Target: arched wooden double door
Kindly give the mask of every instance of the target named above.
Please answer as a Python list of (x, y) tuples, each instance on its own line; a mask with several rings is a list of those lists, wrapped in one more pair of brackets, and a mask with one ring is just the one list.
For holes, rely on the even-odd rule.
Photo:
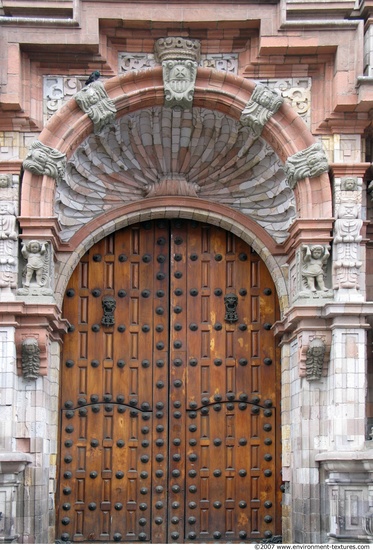
[(59, 471), (57, 539), (75, 541), (178, 543), (187, 542), (237, 542), (261, 539), (280, 533), (279, 410), (279, 382), (277, 352), (271, 327), (276, 319), (277, 299), (272, 279), (265, 265), (246, 243), (223, 229), (189, 220), (156, 220), (125, 228), (101, 240), (82, 258), (69, 283), (64, 303), (64, 314), (72, 326), (64, 341), (62, 367), (60, 456)]

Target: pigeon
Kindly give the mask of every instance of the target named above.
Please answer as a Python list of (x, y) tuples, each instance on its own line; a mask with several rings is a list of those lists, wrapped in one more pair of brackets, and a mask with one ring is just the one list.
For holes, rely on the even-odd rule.
[(85, 86), (99, 79), (101, 75), (100, 76), (100, 72), (96, 70), (97, 71), (92, 72), (91, 74), (85, 83)]

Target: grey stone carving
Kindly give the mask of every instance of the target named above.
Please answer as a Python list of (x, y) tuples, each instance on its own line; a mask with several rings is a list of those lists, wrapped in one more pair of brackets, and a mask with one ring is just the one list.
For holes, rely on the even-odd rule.
[(59, 178), (63, 178), (66, 166), (66, 156), (59, 151), (43, 144), (39, 141), (35, 141), (31, 145), (23, 165), (23, 168), (37, 175), (47, 175), (57, 180)]
[(178, 107), (185, 109), (191, 109), (193, 100), (195, 83), (200, 53), (200, 44), (198, 40), (192, 40), (179, 37), (168, 37), (157, 40), (155, 47), (156, 60), (162, 63), (164, 85), (165, 101), (165, 106), (173, 108)]
[(310, 178), (318, 176), (325, 172), (327, 172), (329, 168), (327, 158), (321, 144), (319, 143), (315, 143), (309, 147), (296, 153), (292, 156), (288, 158), (285, 164), (285, 171), (290, 187), (294, 188), (297, 182), (308, 177)]
[(102, 326), (108, 327), (113, 326), (115, 323), (114, 312), (116, 308), (116, 300), (111, 296), (105, 296), (102, 298), (103, 316), (101, 322)]
[(306, 352), (306, 359), (305, 363), (306, 369), (306, 378), (309, 380), (317, 380), (321, 378), (323, 369), (326, 346), (324, 342), (319, 338), (314, 338), (311, 342)]
[(238, 321), (237, 307), (238, 303), (238, 298), (236, 294), (232, 293), (229, 293), (225, 295), (224, 300), (226, 312), (225, 315), (225, 321), (230, 324), (232, 324)]
[(341, 183), (341, 189), (343, 190), (335, 195), (336, 207), (335, 211), (336, 219), (334, 227), (334, 261), (333, 266), (335, 278), (334, 284), (334, 288), (339, 289), (353, 289), (358, 290), (359, 286), (358, 281), (359, 274), (362, 263), (360, 260), (360, 244), (362, 237), (360, 234), (363, 222), (360, 218), (360, 208), (361, 193), (357, 189), (357, 183), (355, 178), (345, 178)]
[(23, 241), (21, 252), (26, 263), (22, 273), (23, 277), (23, 288), (18, 289), (17, 294), (22, 295), (32, 294), (35, 295), (51, 295), (52, 291), (50, 287), (51, 276), (51, 251), (48, 243), (35, 240), (27, 241)]
[(112, 100), (109, 98), (102, 82), (97, 80), (85, 86), (75, 95), (75, 99), (80, 108), (87, 114), (92, 121), (94, 126), (94, 133), (99, 134), (114, 122), (116, 113), (116, 108)]
[(178, 174), (169, 174), (153, 184), (148, 184), (145, 186), (146, 198), (157, 196), (173, 195), (182, 196), (188, 196), (197, 197), (201, 187), (197, 184), (188, 182), (185, 177)]
[(303, 288), (311, 292), (326, 291), (328, 290), (325, 285), (326, 266), (330, 253), (330, 246), (316, 245), (302, 245), (302, 265), (301, 269)]
[(12, 186), (12, 174), (0, 174), (0, 289), (12, 288), (16, 288), (17, 284), (16, 278), (17, 274), (17, 261), (18, 247), (17, 243), (18, 233), (16, 220), (18, 196), (18, 185)]
[(281, 106), (284, 101), (282, 97), (265, 86), (258, 84), (255, 88), (251, 97), (243, 111), (240, 120), (243, 125), (249, 127), (253, 136), (257, 138), (260, 136), (265, 125), (273, 114), (275, 114)]
[(40, 350), (38, 342), (35, 337), (27, 337), (22, 343), (21, 353), (22, 353), (21, 359), (22, 369), (23, 378), (29, 380), (34, 380), (38, 378), (40, 370)]
[(259, 83), (278, 93), (284, 100), (284, 102), (289, 104), (302, 119), (310, 129), (311, 97), (311, 90), (312, 80), (308, 77), (304, 77), (302, 78), (293, 78), (271, 79), (260, 80)]

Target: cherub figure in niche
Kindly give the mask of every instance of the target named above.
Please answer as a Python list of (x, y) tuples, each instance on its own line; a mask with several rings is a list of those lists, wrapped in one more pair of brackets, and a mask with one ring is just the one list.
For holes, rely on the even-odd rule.
[(301, 272), (305, 288), (315, 293), (317, 290), (324, 291), (328, 290), (324, 283), (326, 264), (330, 254), (330, 246), (316, 245), (311, 246), (307, 245), (302, 245), (303, 259), (303, 263)]
[(33, 240), (26, 244), (24, 243), (21, 251), (23, 256), (27, 261), (25, 272), (25, 279), (24, 286), (29, 287), (34, 274), (35, 274), (36, 283), (40, 287), (44, 285), (43, 278), (45, 268), (44, 257), (46, 253), (46, 243), (41, 243), (35, 240)]

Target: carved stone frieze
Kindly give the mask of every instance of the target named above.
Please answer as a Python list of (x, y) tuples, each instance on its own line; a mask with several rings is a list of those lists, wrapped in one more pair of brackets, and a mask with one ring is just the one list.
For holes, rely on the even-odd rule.
[(329, 170), (327, 157), (324, 152), (321, 144), (317, 142), (309, 147), (296, 153), (287, 159), (285, 166), (285, 171), (290, 187), (294, 188), (297, 182), (302, 179), (316, 177)]
[(258, 84), (255, 88), (251, 97), (243, 111), (240, 120), (241, 124), (250, 128), (252, 135), (256, 138), (260, 136), (265, 125), (268, 121), (278, 110), (281, 106), (284, 100), (276, 92), (272, 92), (269, 88)]
[(23, 280), (23, 288), (18, 289), (17, 294), (22, 295), (44, 295), (48, 296), (54, 294), (51, 288), (52, 264), (52, 253), (50, 243), (36, 240), (23, 241), (21, 252), (25, 261), (24, 268), (22, 272)]
[(179, 107), (183, 109), (190, 109), (192, 106), (197, 69), (200, 56), (200, 42), (196, 40), (185, 39), (180, 37), (169, 37), (156, 40), (155, 48), (156, 59), (162, 62), (165, 99), (165, 106), (170, 108)]
[[(154, 54), (138, 52), (119, 52), (118, 59), (119, 74), (124, 74), (131, 71), (137, 71), (151, 68), (160, 64), (155, 59)], [(238, 53), (220, 53), (218, 54), (201, 54), (199, 64), (200, 67), (204, 67), (226, 72), (232, 74), (238, 74)]]
[(23, 163), (23, 168), (37, 175), (47, 175), (57, 180), (59, 178), (63, 178), (66, 166), (66, 156), (59, 151), (43, 144), (37, 140), (32, 143), (25, 160)]
[(69, 100), (82, 88), (87, 77), (85, 76), (63, 76), (49, 75), (43, 77), (43, 106), (44, 124)]
[(17, 241), (18, 237), (17, 219), (18, 191), (18, 183), (13, 183), (13, 178), (11, 174), (0, 174), (0, 289), (16, 288), (17, 284), (17, 265), (18, 245)]
[(109, 98), (102, 82), (97, 80), (83, 87), (82, 90), (75, 95), (75, 99), (80, 108), (87, 114), (92, 121), (94, 126), (94, 133), (99, 134), (115, 120), (116, 108), (112, 100)]

